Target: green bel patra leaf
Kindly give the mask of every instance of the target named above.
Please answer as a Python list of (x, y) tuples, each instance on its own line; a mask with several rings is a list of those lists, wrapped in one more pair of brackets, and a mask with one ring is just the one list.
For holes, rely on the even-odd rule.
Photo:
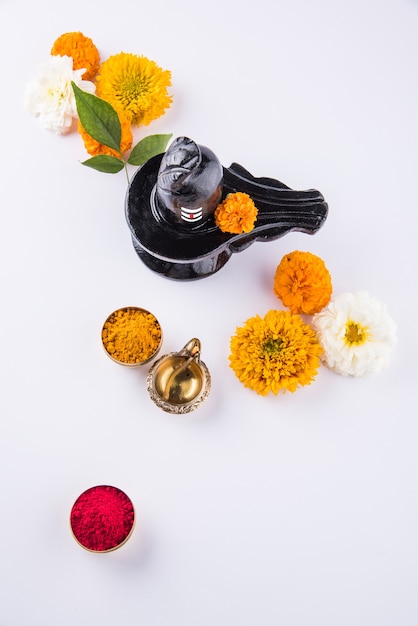
[[(121, 138), (121, 124), (117, 113), (112, 105), (92, 94), (83, 91), (72, 81), (73, 92), (75, 96), (77, 111), (81, 124), (86, 132), (94, 139), (100, 143), (115, 150), (120, 154)], [(100, 170), (104, 172), (109, 170)]]
[(86, 166), (90, 167), (98, 171), (106, 173), (116, 173), (120, 171), (124, 168), (124, 164), (123, 160), (113, 156), (109, 155), (97, 155), (81, 163)]
[(154, 134), (156, 135), (151, 135), (144, 138), (135, 145), (130, 154), (127, 162), (132, 165), (139, 166), (146, 162), (149, 159), (156, 155), (164, 152), (168, 142), (171, 138), (173, 134)]

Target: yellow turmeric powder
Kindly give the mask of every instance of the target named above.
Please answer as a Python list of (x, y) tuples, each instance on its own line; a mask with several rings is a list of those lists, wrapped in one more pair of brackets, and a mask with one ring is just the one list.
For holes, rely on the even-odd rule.
[(147, 361), (155, 355), (161, 345), (162, 335), (160, 324), (154, 315), (143, 309), (136, 307), (126, 307), (114, 311), (105, 322), (102, 329), (102, 342), (105, 349), (111, 358), (121, 363), (129, 365), (138, 365)]

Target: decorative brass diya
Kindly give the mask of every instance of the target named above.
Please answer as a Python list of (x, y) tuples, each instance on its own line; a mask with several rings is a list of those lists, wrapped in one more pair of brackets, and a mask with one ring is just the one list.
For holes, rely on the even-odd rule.
[(173, 352), (159, 358), (150, 369), (147, 378), (147, 387), (149, 395), (155, 404), (166, 412), (177, 414), (189, 413), (199, 407), (209, 394), (211, 386), (211, 378), (208, 368), (200, 358), (201, 346), (199, 339), (193, 338), (178, 352)]

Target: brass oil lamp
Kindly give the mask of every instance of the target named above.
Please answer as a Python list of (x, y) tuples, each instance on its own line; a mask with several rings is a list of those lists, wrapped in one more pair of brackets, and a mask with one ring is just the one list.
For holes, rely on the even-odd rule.
[(206, 399), (210, 391), (211, 383), (211, 378), (208, 368), (200, 358), (201, 346), (199, 339), (193, 338), (178, 352), (173, 352), (159, 358), (150, 369), (147, 378), (147, 390), (154, 403), (166, 412), (177, 414), (183, 414), (193, 411)]

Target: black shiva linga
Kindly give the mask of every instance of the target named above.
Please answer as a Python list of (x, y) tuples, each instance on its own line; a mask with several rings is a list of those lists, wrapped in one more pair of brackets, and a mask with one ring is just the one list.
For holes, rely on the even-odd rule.
[[(318, 231), (326, 219), (329, 208), (320, 192), (313, 189), (302, 191), (292, 190), (280, 181), (267, 177), (256, 178), (236, 162), (228, 168), (223, 167), (216, 156), (209, 148), (198, 144), (186, 137), (178, 137), (170, 145), (166, 152), (153, 157), (137, 170), (128, 188), (125, 205), (126, 217), (131, 232), (133, 245), (139, 257), (150, 269), (171, 279), (184, 280), (199, 279), (213, 274), (223, 267), (233, 253), (242, 251), (254, 242), (274, 240), (292, 231), (298, 231), (313, 234)], [(217, 206), (229, 193), (242, 192), (249, 195), (258, 209), (257, 219), (252, 232), (240, 234), (223, 233), (215, 222), (214, 213)]]

